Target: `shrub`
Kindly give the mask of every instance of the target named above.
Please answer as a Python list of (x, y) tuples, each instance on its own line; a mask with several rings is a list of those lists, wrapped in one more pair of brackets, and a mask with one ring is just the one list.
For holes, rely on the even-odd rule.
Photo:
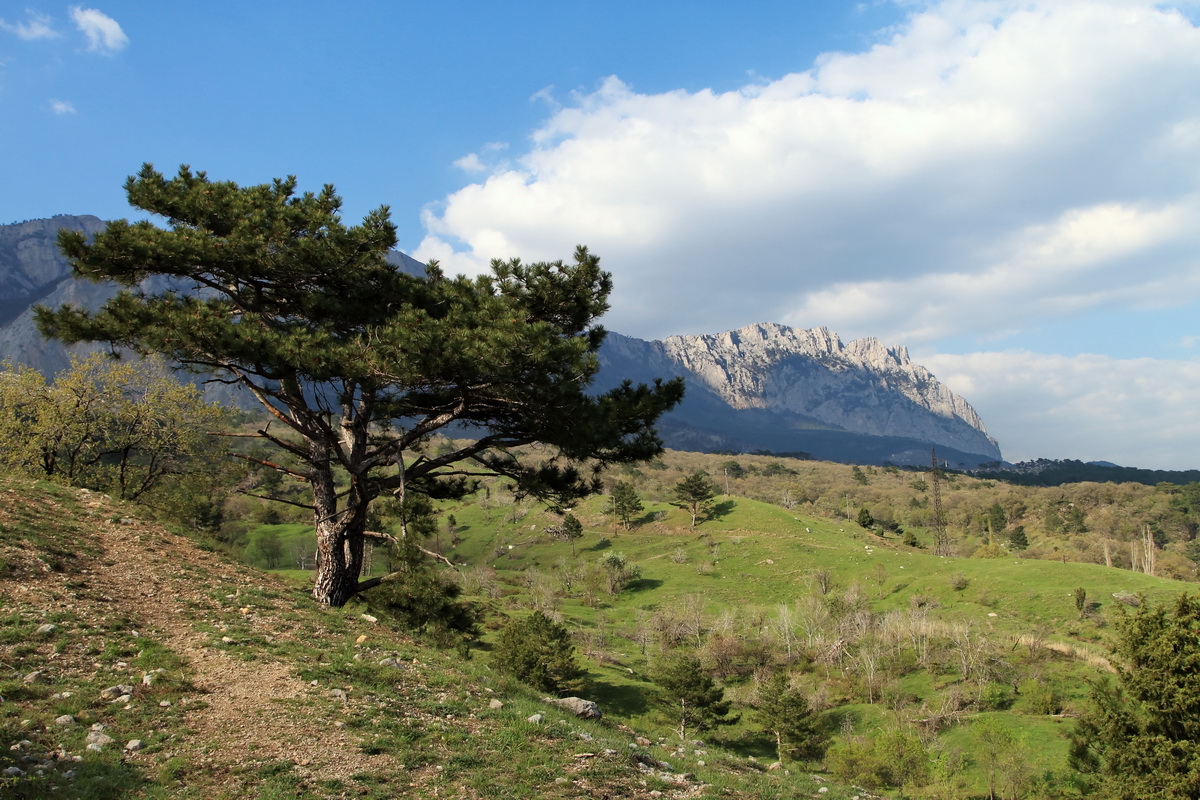
[(1008, 709), (1013, 703), (1012, 687), (998, 682), (989, 682), (980, 689), (978, 700), (980, 711), (999, 711)]
[(575, 649), (568, 630), (539, 611), (526, 618), (512, 620), (501, 632), (493, 652), (493, 663), (497, 669), (541, 690), (563, 694), (579, 690), (584, 672), (575, 660)]
[(427, 634), (438, 646), (465, 645), (479, 635), (479, 610), (474, 604), (460, 599), (462, 587), (433, 568), (410, 543), (404, 542), (391, 548), (388, 559), (392, 567), (397, 569), (397, 578), (372, 589), (367, 596), (372, 608), (396, 620), (402, 625), (421, 634)]
[(1021, 700), (1019, 707), (1022, 712), (1033, 715), (1048, 715), (1057, 714), (1062, 711), (1062, 705), (1061, 698), (1053, 685), (1045, 680), (1029, 679), (1020, 683), (1018, 689)]

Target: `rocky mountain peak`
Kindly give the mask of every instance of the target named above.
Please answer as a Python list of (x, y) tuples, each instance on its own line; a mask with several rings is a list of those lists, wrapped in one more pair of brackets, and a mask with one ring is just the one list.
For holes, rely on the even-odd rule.
[(824, 327), (797, 329), (775, 323), (758, 323), (718, 334), (673, 336), (656, 343), (663, 355), (736, 410), (757, 409), (788, 413), (834, 428), (872, 435), (925, 439), (933, 443), (999, 459), (999, 450), (971, 405), (938, 381), (926, 368), (912, 361), (906, 347), (889, 347), (871, 336), (843, 343), (838, 334)]

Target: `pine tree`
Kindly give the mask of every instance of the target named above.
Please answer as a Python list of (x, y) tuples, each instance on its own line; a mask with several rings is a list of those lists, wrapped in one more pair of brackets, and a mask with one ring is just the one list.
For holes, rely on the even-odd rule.
[(654, 673), (652, 677), (661, 688), (658, 700), (670, 719), (677, 724), (680, 739), (685, 740), (688, 730), (703, 731), (720, 724), (730, 724), (737, 719), (727, 719), (732, 703), (724, 699), (724, 691), (702, 667), (698, 659), (690, 654), (681, 654), (667, 659)]
[(800, 689), (792, 686), (786, 672), (781, 670), (774, 673), (758, 687), (755, 699), (758, 723), (775, 738), (777, 757), (782, 762), (785, 756), (802, 761), (818, 758), (823, 754), (827, 738), (821, 730), (804, 694)]
[(644, 506), (633, 485), (626, 481), (619, 481), (612, 487), (611, 504), (612, 512), (621, 523), (625, 530), (629, 530), (631, 526), (631, 520), (643, 511)]
[(1096, 796), (1124, 800), (1153, 797), (1165, 800), (1194, 800), (1200, 797), (1200, 695), (1200, 596), (1183, 595), (1171, 607), (1143, 604), (1131, 615), (1118, 605), (1117, 679), (1097, 681), (1092, 692), (1094, 708), (1081, 716), (1072, 740), (1071, 763), (1075, 768), (1097, 780)]
[[(600, 489), (599, 471), (610, 465), (649, 460), (663, 450), (652, 424), (682, 397), (682, 381), (618, 387), (598, 397), (585, 392), (598, 368), (596, 353), (606, 333), (595, 321), (606, 311), (612, 280), (586, 248), (578, 247), (573, 264), (494, 261), (490, 276), (448, 278), (433, 264), (422, 279), (394, 270), (384, 258), (397, 239), (386, 207), (370, 212), (359, 226), (344, 226), (335, 189), (297, 195), (295, 177), (249, 187), (211, 180), (185, 166), (169, 181), (148, 165), (125, 183), (130, 205), (166, 219), (168, 227), (118, 220), (92, 239), (63, 230), (58, 239), (77, 277), (116, 281), (130, 287), (94, 313), (70, 307), (37, 310), (42, 333), (68, 342), (103, 341), (144, 354), (153, 352), (249, 392), (272, 418), (258, 433), (301, 465), (266, 464), (309, 484), (317, 539), (317, 567), (312, 595), (321, 604), (337, 606), (383, 579), (360, 580), (369, 505), (381, 493), (460, 496), (471, 489), (471, 476), (496, 473), (512, 479), (519, 492), (558, 506)], [(430, 436), (452, 424), (471, 426), (479, 438), (435, 454), (424, 447)], [(518, 456), (515, 448), (536, 443), (546, 445), (538, 462)], [(174, 281), (172, 290), (154, 291), (141, 282), (154, 276)], [(575, 465), (590, 462), (588, 474)]]
[(673, 491), (676, 499), (671, 504), (686, 510), (691, 514), (692, 519), (691, 526), (696, 527), (700, 514), (707, 513), (715, 496), (715, 488), (704, 471), (698, 471), (680, 480), (675, 486)]
[(579, 520), (572, 514), (568, 512), (564, 517), (563, 523), (561, 527), (561, 538), (571, 543), (572, 557), (576, 556), (575, 547), (576, 541), (583, 536), (583, 527)]
[(535, 612), (528, 617), (511, 621), (501, 632), (493, 651), (493, 662), (500, 671), (507, 673), (540, 690), (561, 693), (579, 690), (585, 672), (575, 660), (575, 649), (568, 630), (540, 612)]

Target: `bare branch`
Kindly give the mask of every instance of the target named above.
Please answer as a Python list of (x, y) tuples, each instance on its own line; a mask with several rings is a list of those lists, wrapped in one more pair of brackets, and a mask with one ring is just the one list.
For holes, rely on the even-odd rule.
[(299, 507), (311, 511), (315, 511), (315, 506), (277, 497), (262, 495), (250, 492), (242, 492), (244, 495), (274, 502), (278, 502)]
[(258, 464), (302, 480), (307, 480), (309, 476), (307, 474), (296, 471), (282, 465), (262, 459), (257, 458), (246, 454), (234, 453), (235, 457)]

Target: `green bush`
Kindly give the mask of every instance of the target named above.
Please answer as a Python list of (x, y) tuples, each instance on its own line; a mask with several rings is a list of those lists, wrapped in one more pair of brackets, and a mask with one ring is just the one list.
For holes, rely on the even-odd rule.
[(512, 620), (501, 632), (493, 651), (493, 664), (497, 669), (541, 690), (563, 694), (580, 690), (584, 673), (575, 660), (575, 649), (568, 630), (539, 611), (526, 618)]
[(980, 711), (998, 711), (1005, 710), (1011, 707), (1014, 700), (1011, 686), (996, 682), (989, 682), (981, 688), (978, 697)]
[(1020, 683), (1018, 687), (1020, 698), (1019, 709), (1024, 713), (1034, 715), (1049, 715), (1061, 713), (1062, 708), (1061, 698), (1054, 685), (1044, 680), (1028, 679)]

